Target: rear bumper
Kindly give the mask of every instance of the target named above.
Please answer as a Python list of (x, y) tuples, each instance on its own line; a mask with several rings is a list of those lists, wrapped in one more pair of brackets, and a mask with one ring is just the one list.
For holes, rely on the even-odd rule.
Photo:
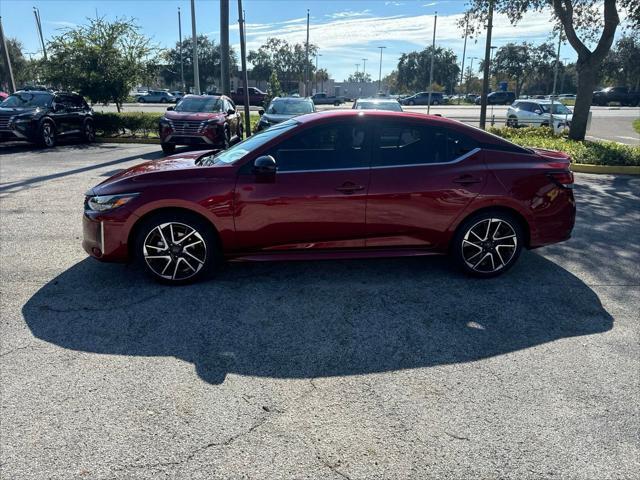
[(551, 200), (545, 205), (541, 205), (539, 209), (534, 209), (534, 215), (533, 220), (530, 225), (530, 235), (529, 248), (535, 248), (561, 242), (569, 239), (575, 226), (576, 212), (576, 206), (572, 189), (561, 189), (557, 188), (554, 194), (550, 195)]

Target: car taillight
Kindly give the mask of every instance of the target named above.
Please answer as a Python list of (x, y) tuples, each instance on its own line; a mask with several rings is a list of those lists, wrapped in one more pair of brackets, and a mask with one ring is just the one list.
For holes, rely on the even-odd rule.
[(567, 188), (572, 188), (574, 181), (574, 177), (572, 171), (562, 171), (558, 172), (550, 172), (546, 174), (554, 183), (560, 187)]

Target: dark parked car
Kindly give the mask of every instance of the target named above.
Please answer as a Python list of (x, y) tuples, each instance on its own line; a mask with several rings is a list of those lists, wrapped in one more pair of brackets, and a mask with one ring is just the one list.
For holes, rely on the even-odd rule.
[(632, 92), (626, 87), (609, 87), (595, 92), (594, 91), (592, 102), (595, 105), (605, 106), (612, 102), (620, 103), (623, 106), (638, 106), (640, 103), (640, 92)]
[(271, 127), (222, 152), (193, 152), (141, 164), (121, 172), (86, 192), (83, 248), (92, 256), (104, 261), (138, 261), (152, 278), (177, 285), (206, 277), (224, 258), (249, 261), (449, 254), (466, 273), (485, 278), (503, 273), (514, 264), (523, 248), (535, 248), (569, 239), (574, 225), (575, 209), (569, 158), (565, 153), (523, 148), (486, 132), (449, 119), (419, 114), (378, 111), (337, 110), (301, 116)]
[(384, 110), (402, 112), (403, 110), (400, 104), (396, 99), (388, 98), (358, 98), (354, 103), (352, 108), (356, 110)]
[[(248, 87), (249, 100), (249, 104), (255, 106), (262, 106), (264, 103), (266, 97), (266, 93), (255, 87)], [(239, 105), (244, 105), (244, 89), (241, 87), (236, 89), (236, 91), (231, 93), (230, 98), (231, 96), (232, 101)]]
[[(399, 100), (402, 105), (429, 105), (429, 92), (419, 92), (415, 94), (401, 99)], [(439, 105), (444, 103), (444, 98), (442, 92), (431, 92), (431, 105)]]
[(163, 152), (172, 154), (177, 145), (198, 145), (215, 147), (221, 149), (226, 149), (234, 142), (242, 140), (243, 134), (242, 118), (231, 99), (225, 96), (203, 95), (185, 95), (175, 107), (169, 107), (159, 123), (159, 134)]
[(58, 139), (75, 136), (90, 142), (95, 141), (95, 130), (92, 110), (81, 96), (76, 93), (22, 90), (14, 93), (0, 103), (0, 140), (26, 140), (45, 147), (52, 147), (56, 145)]
[(294, 97), (276, 97), (270, 103), (266, 110), (260, 109), (259, 113), (261, 117), (256, 127), (256, 131), (260, 131), (299, 115), (315, 112), (315, 106), (313, 102), (310, 98)]
[[(511, 105), (516, 99), (515, 92), (499, 91), (488, 93), (487, 100), (487, 105)], [(476, 106), (481, 104), (481, 95), (475, 101)]]

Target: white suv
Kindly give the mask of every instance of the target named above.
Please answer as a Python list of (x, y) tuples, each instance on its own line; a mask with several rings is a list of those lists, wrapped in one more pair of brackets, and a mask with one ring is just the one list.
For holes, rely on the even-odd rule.
[(522, 126), (551, 126), (551, 114), (553, 111), (553, 127), (555, 131), (562, 130), (569, 127), (572, 119), (572, 111), (563, 104), (556, 100), (552, 105), (551, 100), (517, 100), (507, 109), (507, 126), (515, 127)]

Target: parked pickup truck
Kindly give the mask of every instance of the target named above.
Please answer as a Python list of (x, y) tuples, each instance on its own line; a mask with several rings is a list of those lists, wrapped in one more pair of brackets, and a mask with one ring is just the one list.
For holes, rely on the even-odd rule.
[[(266, 97), (266, 93), (254, 87), (248, 87), (249, 99), (249, 104), (256, 106), (263, 106), (264, 101)], [(231, 92), (230, 97), (236, 105), (244, 105), (244, 88), (237, 88), (236, 92)]]
[(603, 106), (607, 105), (611, 102), (618, 102), (624, 106), (638, 106), (640, 103), (640, 92), (630, 92), (627, 87), (609, 87), (602, 90), (596, 91), (593, 94), (593, 98), (592, 103), (595, 105), (599, 105)]
[(333, 105), (338, 106), (346, 102), (343, 97), (330, 96), (325, 93), (315, 93), (311, 98), (315, 105)]

